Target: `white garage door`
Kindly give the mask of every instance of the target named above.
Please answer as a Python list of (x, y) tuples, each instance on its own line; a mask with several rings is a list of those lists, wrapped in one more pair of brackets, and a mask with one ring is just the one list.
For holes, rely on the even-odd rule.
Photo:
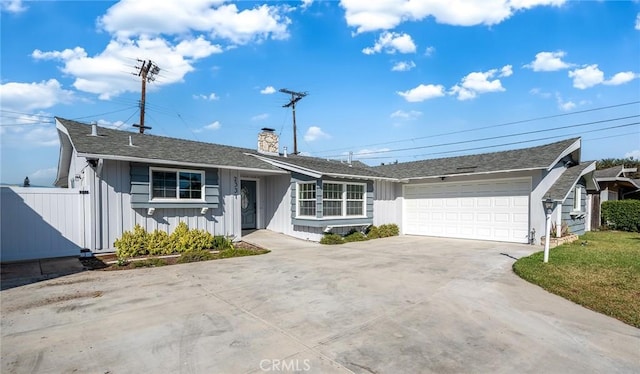
[(528, 242), (529, 195), (531, 188), (530, 178), (520, 178), (482, 181), (457, 182), (453, 183), (443, 182), (404, 186), (403, 228), (405, 234), (502, 241), (524, 243)]

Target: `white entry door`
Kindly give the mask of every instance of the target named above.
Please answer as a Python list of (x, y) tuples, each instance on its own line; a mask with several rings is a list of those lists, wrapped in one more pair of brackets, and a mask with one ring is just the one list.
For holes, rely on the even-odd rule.
[(529, 209), (529, 196), (531, 189), (531, 178), (519, 178), (517, 179), (501, 179), (461, 182), (441, 182), (425, 184), (405, 185), (403, 189), (404, 202), (403, 209), (403, 229), (405, 234), (501, 241), (523, 243), (528, 243)]

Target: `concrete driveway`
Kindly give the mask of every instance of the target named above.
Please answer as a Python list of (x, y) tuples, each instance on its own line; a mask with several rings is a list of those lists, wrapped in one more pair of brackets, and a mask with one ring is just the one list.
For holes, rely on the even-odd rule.
[(530, 254), (535, 248), (526, 245), (414, 237), (398, 237), (337, 246), (326, 246), (295, 240), (262, 230), (249, 235), (249, 240), (274, 250), (267, 255), (121, 272), (87, 272), (1, 291), (2, 373), (259, 373), (263, 372), (362, 373), (542, 373), (640, 372), (640, 330), (581, 307), (519, 279), (510, 269), (514, 259)]

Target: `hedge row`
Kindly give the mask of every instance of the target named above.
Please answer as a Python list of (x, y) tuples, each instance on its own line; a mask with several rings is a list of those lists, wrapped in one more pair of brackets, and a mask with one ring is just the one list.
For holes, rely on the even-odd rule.
[(149, 233), (143, 228), (137, 224), (132, 231), (125, 231), (121, 237), (115, 241), (116, 255), (121, 259), (125, 259), (139, 256), (150, 255), (165, 255), (179, 253), (183, 253), (189, 251), (208, 250), (212, 249), (223, 250), (233, 248), (232, 242), (229, 238), (222, 236), (214, 236), (204, 230), (192, 229), (190, 230), (185, 222), (180, 222), (173, 233), (169, 234), (165, 231), (157, 230)]
[(639, 232), (640, 230), (640, 200), (620, 200), (616, 201), (606, 201), (601, 204), (601, 213), (603, 221), (607, 226), (613, 229), (624, 231)]

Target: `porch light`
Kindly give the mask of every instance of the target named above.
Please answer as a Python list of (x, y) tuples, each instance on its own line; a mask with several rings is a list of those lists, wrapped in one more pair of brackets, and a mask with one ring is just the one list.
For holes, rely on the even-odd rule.
[(546, 214), (551, 214), (553, 210), (555, 203), (551, 198), (548, 198), (544, 200), (543, 203), (545, 210)]

